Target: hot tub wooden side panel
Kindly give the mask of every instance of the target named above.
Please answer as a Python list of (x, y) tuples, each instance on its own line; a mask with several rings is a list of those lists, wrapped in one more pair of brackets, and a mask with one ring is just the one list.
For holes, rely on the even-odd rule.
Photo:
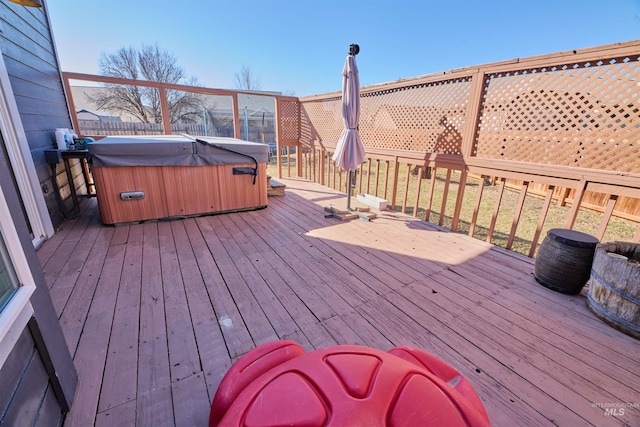
[(238, 165), (225, 165), (217, 167), (218, 176), (220, 184), (219, 188), (221, 203), (221, 211), (231, 211), (266, 207), (268, 203), (267, 190), (266, 163), (262, 163), (258, 165), (258, 172), (255, 185), (253, 183), (254, 178), (253, 175), (233, 175), (233, 167), (254, 167), (254, 164)]
[(233, 175), (233, 167), (250, 167), (254, 165), (246, 164), (189, 167), (177, 166), (163, 167), (163, 173), (167, 204), (167, 210), (170, 216), (177, 216), (192, 215), (250, 209), (263, 207), (267, 205), (267, 195), (266, 164), (259, 164), (258, 177), (254, 186), (252, 175)]
[[(233, 167), (253, 167), (253, 165), (238, 164), (211, 166), (124, 166), (94, 167), (92, 171), (95, 183), (101, 217), (104, 224), (112, 224), (164, 218), (176, 216), (184, 216), (261, 208), (267, 206), (267, 192), (266, 163), (258, 165), (258, 177), (254, 186), (252, 175), (233, 175)], [(144, 191), (144, 199), (121, 200), (121, 192)]]
[[(165, 198), (164, 185), (161, 167), (92, 167), (92, 173), (96, 187), (96, 192), (102, 223), (111, 224), (161, 218), (168, 216), (167, 205)], [(121, 192), (143, 191), (145, 196), (141, 199), (127, 200), (121, 200)]]
[(167, 210), (170, 216), (185, 216), (219, 211), (221, 203), (220, 198), (219, 184), (217, 176), (217, 171), (215, 166), (202, 166), (198, 167), (180, 166), (164, 166), (163, 171), (164, 186), (167, 202)]

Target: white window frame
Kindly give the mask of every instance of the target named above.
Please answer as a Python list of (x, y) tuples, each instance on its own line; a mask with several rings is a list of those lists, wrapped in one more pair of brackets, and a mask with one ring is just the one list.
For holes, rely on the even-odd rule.
[(33, 232), (33, 244), (36, 248), (55, 233), (38, 178), (36, 170), (10, 82), (3, 55), (0, 50), (0, 130), (9, 159), (27, 215), (27, 220), (30, 224)]
[(16, 274), (19, 284), (16, 290), (0, 313), (0, 369), (1, 369), (27, 324), (33, 315), (33, 309), (30, 303), (30, 298), (36, 288), (32, 273), (24, 252), (7, 203), (2, 189), (0, 186), (0, 235), (6, 246), (10, 263)]

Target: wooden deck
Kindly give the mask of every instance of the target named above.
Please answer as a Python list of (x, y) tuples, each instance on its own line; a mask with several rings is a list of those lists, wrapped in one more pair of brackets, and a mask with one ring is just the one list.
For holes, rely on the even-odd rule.
[[(397, 345), (411, 345), (427, 350), (457, 368), (476, 387), (494, 426), (525, 426), (640, 425), (640, 342), (605, 325), (587, 309), (585, 295), (566, 296), (541, 287), (532, 276), (534, 261), (457, 233), (446, 232), (412, 217), (388, 211), (371, 222), (356, 220), (342, 222), (324, 215), (323, 206), (344, 206), (344, 195), (305, 180), (281, 180), (287, 184), (286, 196), (269, 198), (269, 207), (264, 210), (113, 227), (101, 225), (95, 200), (84, 200), (82, 217), (69, 222), (37, 251), (79, 375), (79, 388), (64, 427), (97, 425), (206, 426), (212, 397), (224, 373), (237, 358), (259, 344), (279, 339), (293, 339), (309, 350), (337, 344), (359, 344), (387, 350)], [(605, 414), (606, 405), (628, 405)]]

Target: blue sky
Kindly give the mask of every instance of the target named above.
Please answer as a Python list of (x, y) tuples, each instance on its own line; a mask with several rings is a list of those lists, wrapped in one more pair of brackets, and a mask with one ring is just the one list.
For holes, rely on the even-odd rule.
[(116, 52), (119, 48), (154, 43), (173, 54), (189, 76), (195, 77), (206, 87), (234, 89), (233, 77), (245, 64), (258, 76), (263, 90), (272, 90), (300, 96), (337, 91), (341, 89), (341, 71), (350, 43), (359, 43), (361, 51), (357, 58), (362, 86), (480, 64), (640, 39), (640, 0), (440, 0), (236, 0), (47, 0), (48, 7), (62, 70), (94, 74), (98, 72), (97, 62), (101, 52)]

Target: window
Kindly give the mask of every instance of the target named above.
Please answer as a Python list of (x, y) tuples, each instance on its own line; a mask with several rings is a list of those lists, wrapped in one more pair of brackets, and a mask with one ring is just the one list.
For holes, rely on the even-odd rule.
[(29, 301), (31, 295), (35, 289), (35, 283), (28, 263), (26, 258), (1, 186), (0, 187), (0, 369), (2, 367), (15, 344), (33, 314), (33, 310)]
[(0, 237), (0, 313), (18, 287), (18, 281), (7, 251), (4, 241)]

